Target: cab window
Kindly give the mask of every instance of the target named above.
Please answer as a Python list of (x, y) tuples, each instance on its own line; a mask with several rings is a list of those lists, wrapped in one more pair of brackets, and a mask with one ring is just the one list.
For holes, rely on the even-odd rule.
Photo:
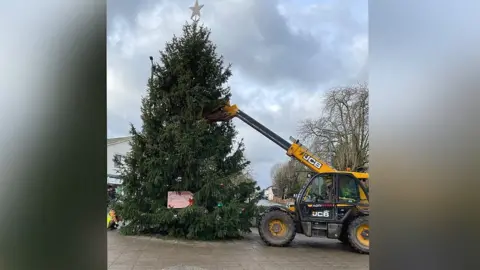
[(317, 175), (312, 181), (306, 191), (303, 197), (303, 201), (307, 203), (316, 203), (321, 202), (332, 201), (333, 195), (334, 194), (333, 189), (334, 188), (333, 181), (333, 175)]
[(339, 175), (338, 182), (338, 187), (339, 201), (356, 202), (360, 201), (359, 188), (356, 179), (348, 175)]

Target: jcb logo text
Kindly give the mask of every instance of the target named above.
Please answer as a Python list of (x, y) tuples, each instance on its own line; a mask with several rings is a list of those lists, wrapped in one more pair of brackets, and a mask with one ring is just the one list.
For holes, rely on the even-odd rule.
[(322, 164), (314, 159), (314, 158), (307, 154), (306, 153), (303, 157), (303, 159), (304, 159), (318, 169), (320, 169), (322, 165)]
[(323, 217), (328, 218), (329, 216), (329, 211), (325, 211), (317, 212), (313, 211), (315, 212), (312, 212), (312, 216), (315, 217)]

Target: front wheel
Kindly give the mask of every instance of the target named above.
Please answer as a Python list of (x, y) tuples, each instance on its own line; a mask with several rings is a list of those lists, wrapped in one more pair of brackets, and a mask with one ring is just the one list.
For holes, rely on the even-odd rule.
[(268, 245), (273, 246), (286, 246), (290, 244), (293, 240), (296, 234), (294, 221), (291, 216), (287, 213), (283, 211), (279, 210), (274, 210), (264, 214), (261, 218), (258, 229), (260, 236), (264, 242)]
[(352, 248), (359, 253), (365, 254), (369, 254), (369, 220), (368, 216), (360, 216), (355, 219), (349, 224), (348, 231), (348, 236), (349, 242)]

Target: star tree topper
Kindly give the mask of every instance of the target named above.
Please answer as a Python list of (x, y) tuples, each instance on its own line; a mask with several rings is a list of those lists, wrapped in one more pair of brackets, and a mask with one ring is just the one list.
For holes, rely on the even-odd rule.
[(193, 7), (190, 7), (190, 8), (192, 11), (191, 19), (196, 22), (200, 19), (201, 13), (200, 15), (200, 10), (202, 9), (204, 5), (200, 5), (198, 4), (198, 0), (195, 0), (195, 3)]

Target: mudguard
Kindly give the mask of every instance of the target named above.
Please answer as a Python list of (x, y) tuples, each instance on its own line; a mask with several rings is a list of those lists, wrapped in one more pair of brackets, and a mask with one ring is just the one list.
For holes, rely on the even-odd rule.
[(272, 205), (274, 206), (269, 206), (265, 212), (269, 212), (275, 210), (279, 210), (284, 211), (289, 213), (291, 212), (288, 208), (287, 206), (281, 205)]
[(266, 213), (277, 210), (286, 212), (287, 213), (291, 216), (293, 220), (296, 220), (294, 212), (290, 211), (288, 207), (283, 205), (272, 205), (274, 206), (270, 206), (259, 216), (263, 216)]

